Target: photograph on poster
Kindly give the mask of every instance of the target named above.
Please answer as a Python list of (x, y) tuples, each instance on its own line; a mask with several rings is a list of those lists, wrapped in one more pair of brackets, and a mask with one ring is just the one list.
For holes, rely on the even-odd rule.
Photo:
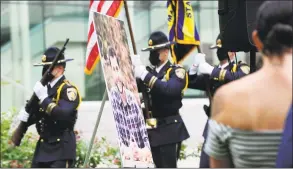
[(109, 99), (112, 107), (114, 119), (115, 121), (123, 167), (153, 167), (153, 161), (144, 118), (142, 112), (136, 81), (133, 71), (126, 31), (124, 26), (124, 22), (115, 18), (98, 13), (94, 13), (94, 18), (95, 28), (97, 35), (97, 41), (99, 48), (101, 63)]

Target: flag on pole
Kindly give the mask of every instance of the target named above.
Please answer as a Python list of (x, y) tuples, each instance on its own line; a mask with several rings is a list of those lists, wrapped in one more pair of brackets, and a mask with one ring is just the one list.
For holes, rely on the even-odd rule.
[(99, 48), (98, 50), (97, 39), (97, 35), (95, 29), (93, 18), (93, 12), (98, 12), (109, 16), (116, 17), (119, 15), (121, 7), (124, 1), (120, 0), (90, 0), (89, 11), (88, 33), (88, 38), (86, 56), (86, 63), (85, 67), (84, 72), (89, 75), (92, 74), (93, 71), (100, 59)]
[(173, 45), (171, 45), (171, 55), (174, 63), (179, 64), (181, 63), (190, 52), (192, 52), (197, 45), (200, 45), (200, 41), (198, 33), (196, 28), (194, 15), (191, 4), (189, 1), (181, 0), (168, 0), (167, 2), (168, 14), (168, 25), (169, 37), (169, 41), (174, 41), (177, 43)]

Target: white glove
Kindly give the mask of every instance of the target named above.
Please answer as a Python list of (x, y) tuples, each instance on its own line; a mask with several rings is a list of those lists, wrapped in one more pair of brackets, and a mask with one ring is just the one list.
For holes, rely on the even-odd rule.
[(139, 55), (132, 55), (131, 57), (132, 63), (134, 67), (135, 77), (137, 78), (141, 78), (143, 81), (146, 76), (148, 72), (147, 71), (145, 67), (142, 63)]
[(211, 75), (212, 71), (213, 71), (214, 67), (209, 64), (210, 63), (204, 62), (200, 64), (199, 63), (198, 70), (198, 75), (201, 74), (206, 74)]
[(203, 53), (198, 53), (194, 56), (194, 60), (193, 64), (195, 65), (199, 65), (201, 63), (206, 62), (206, 58), (205, 60), (206, 55)]
[(189, 75), (192, 75), (197, 74), (198, 69), (198, 65), (193, 64), (190, 68), (189, 71)]
[(42, 102), (43, 102), (44, 99), (48, 97), (48, 91), (47, 86), (44, 86), (38, 81), (35, 85), (33, 89), (33, 90), (39, 99), (41, 103)]
[(134, 66), (143, 65), (142, 63), (139, 55), (132, 55), (131, 57), (132, 63)]
[(20, 121), (27, 122), (28, 118), (29, 118), (29, 114), (25, 111), (25, 108), (22, 108), (19, 113), (18, 116), (18, 118)]
[(145, 67), (146, 66), (140, 65), (136, 65), (138, 66), (135, 66), (134, 70), (135, 74), (136, 79), (137, 78), (141, 78), (143, 81), (148, 72), (147, 71)]

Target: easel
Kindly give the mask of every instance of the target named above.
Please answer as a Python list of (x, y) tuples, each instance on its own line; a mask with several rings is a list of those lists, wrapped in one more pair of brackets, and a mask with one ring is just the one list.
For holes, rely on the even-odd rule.
[[(100, 121), (104, 107), (107, 97), (107, 89), (105, 89), (101, 105), (97, 119), (95, 126), (94, 131), (92, 135), (88, 150), (87, 152), (83, 166), (85, 168), (87, 167), (93, 144), (96, 134)], [(127, 4), (126, 0), (124, 0), (124, 8), (126, 13), (127, 21), (131, 38), (131, 40), (133, 48), (134, 53), (136, 56), (137, 52), (136, 47), (132, 30), (132, 28), (129, 13)]]

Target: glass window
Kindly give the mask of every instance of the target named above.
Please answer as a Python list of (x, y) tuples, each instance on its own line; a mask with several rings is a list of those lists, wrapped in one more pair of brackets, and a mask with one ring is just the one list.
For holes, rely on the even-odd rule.
[[(1, 15), (1, 66), (2, 74), (7, 77), (11, 77), (12, 81), (19, 82), (26, 89), (16, 89), (15, 85), (5, 90), (5, 96), (10, 96), (13, 101), (12, 105), (23, 104), (24, 97), (28, 97), (32, 94), (25, 91), (31, 91), (35, 82), (40, 79), (42, 67), (32, 67), (32, 63), (39, 62), (45, 49), (51, 46), (56, 46), (61, 48), (66, 38), (70, 38), (70, 42), (65, 52), (66, 57), (74, 58), (74, 61), (67, 64), (66, 71), (67, 78), (78, 86), (85, 101), (101, 100), (105, 89), (105, 83), (103, 77), (103, 73), (100, 64), (97, 64), (94, 73), (89, 76), (84, 73), (87, 40), (88, 24), (88, 1), (32, 1), (27, 3), (16, 1), (1, 1), (2, 8)], [(135, 2), (129, 1), (128, 4), (137, 51), (144, 63), (149, 65), (148, 56), (149, 52), (141, 52), (142, 48), (146, 47), (148, 38), (153, 31), (160, 30), (168, 35), (167, 14), (166, 1), (148, 1)], [(208, 46), (214, 43), (219, 31), (219, 25), (216, 1), (191, 1), (195, 16), (196, 25), (201, 38), (201, 45), (203, 52), (207, 54), (207, 61), (217, 65), (216, 52), (208, 50)], [(205, 97), (204, 92), (197, 90), (187, 89), (185, 98), (200, 97)], [(193, 56), (197, 53), (197, 49), (183, 62), (184, 67), (188, 68), (193, 62)], [(126, 17), (120, 17), (124, 21), (128, 35), (128, 41), (130, 48), (133, 48), (129, 34)], [(240, 60), (249, 60), (245, 53), (236, 54)], [(22, 19), (24, 15), (28, 15), (27, 23)], [(121, 15), (125, 15), (124, 9), (121, 9)], [(24, 39), (26, 33), (29, 33), (29, 37)], [(24, 73), (28, 69), (31, 73)], [(27, 44), (29, 50), (25, 47)], [(29, 31), (25, 31), (28, 27)]]

